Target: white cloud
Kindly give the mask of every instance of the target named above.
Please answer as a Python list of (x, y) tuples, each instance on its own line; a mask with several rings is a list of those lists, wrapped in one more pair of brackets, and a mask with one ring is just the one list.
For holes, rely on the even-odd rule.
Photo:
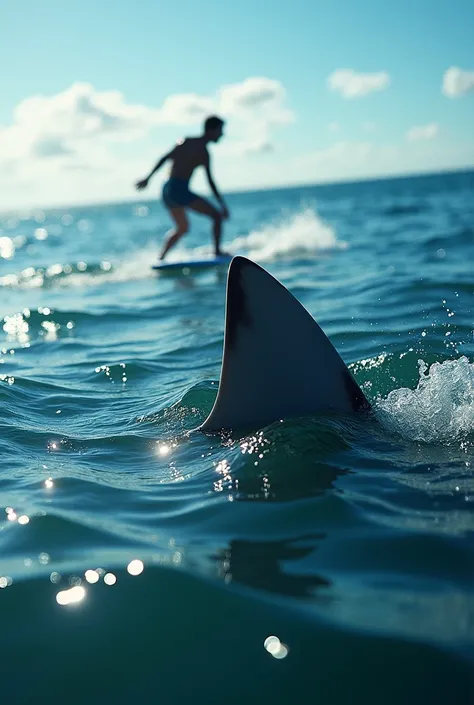
[(328, 131), (332, 134), (334, 134), (340, 131), (340, 126), (338, 122), (334, 121), (334, 122), (329, 123), (328, 127)]
[(274, 145), (272, 141), (264, 136), (253, 141), (247, 142), (243, 142), (240, 148), (243, 153), (252, 154), (261, 154), (274, 151)]
[(236, 140), (229, 150), (250, 154), (269, 152), (273, 150), (272, 133), (274, 129), (290, 124), (295, 120), (295, 113), (286, 106), (286, 92), (283, 85), (278, 81), (262, 77), (254, 77), (237, 84), (224, 85), (218, 92), (215, 101), (215, 111), (225, 118), (231, 118)]
[(63, 155), (73, 154), (72, 150), (62, 143), (61, 139), (53, 137), (45, 137), (39, 139), (31, 145), (32, 153), (35, 156), (40, 158), (46, 157), (65, 156)]
[[(266, 78), (249, 78), (242, 82), (222, 87), (214, 96), (203, 96), (196, 94), (178, 94), (167, 97), (160, 108), (128, 103), (120, 91), (98, 91), (89, 83), (74, 83), (64, 91), (52, 96), (33, 96), (22, 101), (15, 110), (13, 124), (0, 130), (0, 152), (4, 160), (11, 159), (69, 157), (90, 152), (98, 144), (133, 141), (146, 135), (152, 127), (168, 125), (190, 125), (201, 121), (207, 114), (215, 112), (230, 118), (237, 126), (243, 151), (265, 151), (271, 143), (271, 132), (274, 127), (287, 124), (294, 120), (294, 113), (285, 106), (285, 90), (280, 82)], [(255, 148), (256, 143), (261, 145), (260, 150)]]
[(439, 133), (439, 128), (438, 124), (434, 123), (429, 124), (420, 126), (414, 126), (408, 130), (407, 135), (408, 140), (412, 141), (423, 140), (431, 140), (435, 138)]
[(22, 101), (14, 110), (14, 120), (12, 125), (0, 131), (0, 148), (3, 157), (14, 159), (62, 157), (80, 152), (83, 147), (87, 152), (93, 144), (104, 138), (113, 141), (121, 141), (135, 138), (145, 133), (152, 125), (157, 123), (161, 116), (160, 111), (146, 106), (128, 104), (121, 93), (117, 91), (98, 92), (89, 83), (74, 83), (67, 90), (52, 96), (33, 96)]
[(327, 182), (363, 178), (378, 172), (383, 173), (386, 168), (394, 159), (396, 152), (395, 148), (389, 145), (379, 146), (367, 141), (357, 141), (339, 140), (326, 147), (299, 156), (294, 159), (292, 166), (293, 173), (299, 173), (302, 180), (308, 182)]
[(285, 91), (282, 84), (278, 81), (262, 77), (247, 78), (243, 83), (227, 85), (222, 87), (219, 92), (219, 101), (221, 110), (225, 113), (232, 114), (240, 110), (247, 110), (261, 107), (264, 105), (281, 105), (285, 97)]
[(422, 140), (417, 142), (402, 141), (390, 144), (379, 144), (366, 141), (338, 141), (328, 146), (294, 158), (289, 164), (285, 165), (285, 177), (288, 183), (325, 183), (391, 176), (465, 168), (470, 168), (474, 160), (474, 142), (451, 143), (441, 140), (430, 142)]
[[(263, 77), (252, 77), (238, 83), (223, 86), (210, 95), (190, 93), (170, 95), (158, 106), (130, 103), (119, 90), (99, 91), (90, 83), (77, 82), (55, 95), (38, 95), (27, 98), (17, 105), (10, 126), (0, 126), (0, 197), (7, 206), (15, 192), (31, 193), (34, 188), (35, 198), (44, 198), (45, 202), (68, 199), (76, 188), (78, 200), (99, 189), (106, 199), (133, 193), (133, 182), (148, 165), (149, 157), (145, 157), (145, 146), (150, 144), (152, 130), (169, 126), (201, 126), (203, 118), (210, 113), (217, 113), (228, 119), (226, 139), (218, 150), (236, 166), (244, 155), (260, 155), (272, 152), (274, 131), (294, 121), (296, 116), (287, 106), (285, 88), (279, 81)], [(126, 143), (133, 143), (133, 157), (130, 149)], [(125, 158), (118, 158), (125, 151)]]
[(458, 67), (451, 67), (444, 73), (442, 87), (442, 92), (448, 97), (452, 98), (464, 95), (474, 90), (474, 70), (467, 71), (463, 70)]
[(362, 124), (362, 129), (367, 132), (371, 132), (375, 131), (376, 127), (377, 127), (375, 122), (369, 121), (367, 121)]
[(370, 93), (383, 90), (389, 86), (390, 82), (390, 78), (389, 74), (385, 72), (365, 73), (359, 73), (351, 69), (336, 69), (327, 79), (327, 83), (331, 91), (339, 93), (345, 98), (349, 99), (366, 96)]
[(161, 109), (157, 111), (156, 118), (157, 123), (177, 125), (190, 125), (202, 120), (206, 115), (215, 111), (215, 101), (211, 98), (194, 94), (175, 94), (166, 98)]

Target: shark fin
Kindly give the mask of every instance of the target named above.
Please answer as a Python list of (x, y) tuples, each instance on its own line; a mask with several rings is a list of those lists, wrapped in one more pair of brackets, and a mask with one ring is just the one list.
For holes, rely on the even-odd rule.
[(371, 407), (350, 372), (326, 335), (302, 304), (275, 278), (254, 262), (238, 255), (230, 264), (227, 285), (225, 332), (221, 374), (218, 392), (213, 408), (199, 430), (207, 432), (266, 425), (280, 419), (324, 412), (351, 413)]

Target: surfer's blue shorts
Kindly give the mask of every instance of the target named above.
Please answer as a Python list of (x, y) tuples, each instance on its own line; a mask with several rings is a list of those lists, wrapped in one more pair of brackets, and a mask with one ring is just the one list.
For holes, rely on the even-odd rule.
[(176, 208), (185, 207), (198, 198), (199, 197), (190, 191), (188, 181), (181, 179), (171, 178), (163, 185), (162, 194), (163, 201), (168, 208)]

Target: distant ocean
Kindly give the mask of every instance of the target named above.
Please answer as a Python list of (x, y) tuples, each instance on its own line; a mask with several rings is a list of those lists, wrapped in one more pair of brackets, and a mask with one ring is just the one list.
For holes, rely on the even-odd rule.
[[(374, 407), (378, 422), (320, 417), (287, 420), (230, 443), (200, 435), (186, 435), (208, 414), (217, 390), (223, 339), (226, 270), (208, 270), (185, 276), (158, 276), (150, 270), (170, 221), (160, 201), (11, 213), (0, 218), (0, 514), (0, 620), (2, 640), (0, 691), (4, 703), (128, 704), (143, 703), (375, 705), (469, 705), (474, 695), (474, 171), (369, 182), (245, 193), (228, 196), (232, 219), (225, 224), (224, 247), (253, 259), (279, 279), (310, 311), (343, 357)], [(208, 223), (196, 215), (190, 233), (172, 257), (197, 257), (211, 251)]]

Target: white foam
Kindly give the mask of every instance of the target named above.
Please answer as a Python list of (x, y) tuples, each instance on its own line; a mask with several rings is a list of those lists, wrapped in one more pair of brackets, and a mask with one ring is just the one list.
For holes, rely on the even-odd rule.
[[(323, 221), (315, 209), (308, 207), (296, 212), (281, 213), (276, 220), (252, 231), (247, 235), (238, 237), (229, 241), (226, 237), (226, 227), (224, 223), (224, 235), (222, 246), (224, 250), (233, 254), (241, 254), (257, 261), (266, 261), (279, 258), (292, 257), (301, 254), (308, 256), (315, 256), (324, 251), (347, 248), (347, 242), (338, 241), (335, 231), (331, 226)], [(212, 256), (213, 249), (212, 238), (209, 231), (205, 244), (194, 247), (186, 247), (186, 240), (181, 241), (167, 256), (167, 261), (174, 261), (199, 259)]]
[(18, 275), (7, 275), (0, 278), (0, 286), (9, 286), (27, 289), (42, 287), (46, 282), (62, 287), (88, 287), (107, 282), (123, 282), (141, 280), (155, 276), (149, 264), (158, 260), (158, 248), (154, 246), (144, 248), (135, 252), (127, 258), (119, 262), (104, 261), (98, 266), (91, 267), (87, 262), (76, 263), (76, 268), (80, 271), (73, 271), (71, 265), (64, 265), (57, 264), (47, 268), (46, 272), (40, 269), (36, 270), (32, 267), (22, 272)]
[[(301, 254), (314, 257), (324, 251), (347, 248), (347, 242), (338, 241), (334, 229), (322, 220), (314, 208), (308, 207), (300, 211), (282, 213), (271, 223), (266, 224), (244, 236), (240, 236), (229, 242), (226, 238), (225, 231), (222, 245), (224, 250), (233, 254), (244, 255), (258, 262), (294, 257)], [(206, 244), (190, 249), (178, 248), (170, 253), (169, 260), (202, 258), (212, 255), (212, 244), (210, 239)]]
[[(302, 254), (308, 257), (317, 257), (321, 252), (347, 248), (347, 243), (338, 240), (334, 229), (320, 218), (316, 210), (308, 206), (304, 210), (283, 213), (273, 222), (266, 224), (244, 236), (228, 241), (224, 232), (223, 249), (232, 254), (242, 254), (258, 262), (295, 257)], [(81, 263), (80, 272), (66, 273), (64, 265), (57, 265), (59, 277), (50, 276), (49, 281), (63, 287), (88, 287), (107, 282), (123, 282), (146, 279), (155, 276), (149, 265), (158, 261), (158, 255), (162, 245), (162, 240), (129, 254), (125, 260), (110, 263), (110, 269), (90, 271), (87, 263)], [(188, 247), (186, 238), (166, 256), (168, 262), (198, 259), (212, 256), (213, 248), (210, 229), (203, 244), (196, 247)], [(23, 288), (42, 287), (48, 277), (32, 268), (30, 273), (25, 271), (19, 275), (8, 275), (0, 279), (0, 286), (11, 286)], [(55, 274), (50, 266), (48, 274)]]
[(137, 251), (127, 258), (116, 263), (111, 262), (105, 263), (109, 268), (101, 267), (101, 271), (88, 272), (86, 267), (81, 273), (73, 273), (59, 280), (58, 283), (63, 286), (91, 286), (108, 282), (124, 282), (141, 280), (153, 277), (154, 273), (149, 264), (156, 262), (158, 258), (158, 248), (156, 247), (148, 247)]
[(428, 443), (459, 444), (470, 434), (474, 433), (474, 363), (470, 363), (467, 357), (463, 356), (456, 360), (449, 360), (429, 366), (422, 360), (419, 361), (419, 381), (416, 389), (401, 388), (393, 391), (384, 399), (379, 399), (375, 405), (375, 413), (384, 426), (409, 440)]
[(278, 221), (264, 226), (251, 232), (247, 236), (236, 238), (231, 244), (229, 248), (232, 252), (245, 253), (248, 257), (257, 261), (265, 261), (299, 254), (316, 255), (320, 252), (335, 249), (342, 249), (347, 247), (347, 243), (338, 241), (334, 229), (323, 221), (315, 210), (311, 208), (307, 208), (302, 211), (281, 216)]

